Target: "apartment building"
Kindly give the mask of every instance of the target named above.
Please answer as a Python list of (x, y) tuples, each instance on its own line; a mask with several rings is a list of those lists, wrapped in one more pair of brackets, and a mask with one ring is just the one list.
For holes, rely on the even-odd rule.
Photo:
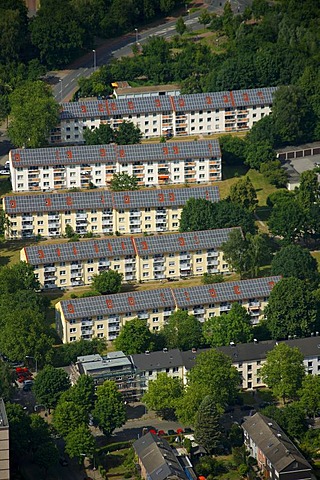
[(183, 136), (248, 130), (265, 115), (270, 115), (275, 87), (266, 88), (173, 96), (169, 95), (157, 96), (148, 98), (114, 99), (85, 102), (71, 102), (61, 104), (60, 123), (51, 133), (50, 140), (52, 144), (83, 143), (83, 133), (85, 129), (95, 129), (101, 124), (108, 124), (115, 129), (124, 121), (133, 122), (141, 131), (144, 138), (159, 137), (165, 135)]
[(245, 445), (248, 451), (250, 456), (256, 459), (257, 465), (263, 476), (263, 478), (267, 478), (271, 480), (279, 480), (280, 477), (283, 480), (307, 480), (313, 478), (312, 467), (293, 443), (274, 420), (264, 416), (260, 413), (256, 413), (251, 417), (247, 417), (242, 425)]
[(221, 151), (217, 140), (203, 140), (194, 142), (176, 142), (152, 144), (119, 145), (111, 144), (105, 145), (58, 147), (60, 148), (22, 149), (11, 150), (9, 156), (12, 190), (16, 192), (26, 192), (49, 191), (74, 188), (105, 187), (109, 185), (114, 174), (125, 173), (137, 177), (139, 187), (149, 187), (170, 184), (185, 184), (214, 182), (222, 179), (221, 168)]
[(6, 413), (5, 406), (4, 402), (2, 398), (0, 398), (0, 480), (10, 480), (10, 473), (9, 452), (9, 425)]
[(176, 279), (205, 274), (205, 272), (229, 274), (229, 267), (223, 257), (223, 253), (220, 249), (222, 244), (229, 239), (230, 234), (234, 229), (223, 229), (142, 237), (120, 237), (96, 240), (25, 247), (20, 251), (20, 260), (24, 261), (33, 266), (36, 277), (43, 288), (53, 288), (86, 285), (90, 284), (94, 275), (106, 270), (111, 269), (121, 273), (125, 282), (132, 281), (138, 282), (151, 280)]
[(137, 291), (112, 295), (65, 300), (56, 303), (56, 328), (64, 344), (83, 338), (89, 340), (95, 337), (114, 340), (125, 323), (137, 317), (146, 320), (151, 331), (156, 332), (162, 328), (173, 311), (180, 309), (185, 310), (194, 315), (201, 323), (211, 317), (223, 315), (231, 309), (232, 303), (237, 302), (244, 306), (250, 314), (254, 325), (263, 317), (263, 310), (267, 304), (270, 293), (274, 285), (281, 280), (280, 276), (269, 277), (207, 285), (174, 289), (166, 288), (144, 291)]
[(131, 99), (151, 97), (176, 96), (180, 95), (180, 86), (176, 84), (161, 85), (151, 86), (131, 87), (128, 82), (116, 82), (112, 84), (113, 89), (113, 94), (116, 99)]
[(179, 230), (179, 222), (183, 206), (191, 198), (202, 198), (213, 202), (220, 201), (219, 190), (217, 186), (195, 187), (172, 189), (157, 189), (115, 192), (100, 190), (78, 192), (58, 193), (10, 195), (3, 198), (3, 207), (6, 217), (6, 238), (11, 239), (28, 238), (39, 235), (46, 237), (59, 237), (65, 234), (66, 225), (70, 225), (76, 233), (83, 234), (90, 232), (97, 234), (114, 234), (118, 231), (122, 234), (131, 234), (144, 232), (149, 233), (175, 231)]
[(133, 401), (140, 397), (140, 383), (136, 381), (136, 368), (130, 356), (126, 356), (122, 351), (117, 351), (115, 352), (110, 352), (106, 355), (102, 357), (98, 354), (79, 357), (78, 356), (76, 364), (80, 375), (83, 374), (88, 375), (93, 378), (95, 385), (101, 385), (106, 380), (111, 380), (115, 382), (118, 389), (126, 400)]

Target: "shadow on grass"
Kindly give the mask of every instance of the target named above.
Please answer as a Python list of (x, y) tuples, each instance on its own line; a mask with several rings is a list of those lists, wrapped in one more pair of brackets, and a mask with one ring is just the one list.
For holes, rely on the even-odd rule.
[(224, 164), (222, 169), (223, 173), (223, 180), (224, 180), (236, 177), (240, 177), (244, 175), (246, 175), (250, 168), (244, 165), (228, 165)]

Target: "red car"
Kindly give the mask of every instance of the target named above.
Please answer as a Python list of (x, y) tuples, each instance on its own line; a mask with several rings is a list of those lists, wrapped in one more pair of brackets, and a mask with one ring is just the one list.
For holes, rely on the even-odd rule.
[(165, 435), (165, 431), (163, 430), (159, 430), (158, 433), (159, 436), (164, 436)]
[(177, 434), (179, 435), (184, 433), (184, 430), (182, 428), (178, 428), (177, 430)]
[(29, 369), (26, 367), (17, 367), (16, 370), (17, 373), (29, 373)]

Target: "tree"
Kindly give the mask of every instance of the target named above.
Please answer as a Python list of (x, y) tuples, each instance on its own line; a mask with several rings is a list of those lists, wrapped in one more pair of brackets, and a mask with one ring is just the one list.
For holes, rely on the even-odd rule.
[(143, 396), (142, 400), (147, 406), (147, 407), (160, 413), (161, 417), (169, 417), (171, 412), (173, 412), (176, 406), (177, 400), (181, 398), (183, 391), (182, 379), (169, 377), (166, 373), (159, 373), (155, 381), (149, 381), (148, 390)]
[(182, 17), (180, 16), (177, 21), (175, 25), (176, 32), (180, 35), (183, 35), (187, 29), (187, 27)]
[(103, 271), (97, 275), (93, 276), (91, 288), (93, 291), (98, 292), (102, 294), (109, 294), (120, 293), (123, 275), (113, 270), (106, 270), (108, 271)]
[(9, 366), (6, 362), (2, 361), (0, 361), (0, 398), (3, 398), (4, 401), (9, 401), (11, 398), (14, 390), (12, 386), (13, 380), (13, 376)]
[(243, 207), (252, 212), (254, 212), (256, 208), (258, 202), (256, 192), (251, 181), (249, 177), (246, 177), (239, 180), (231, 186), (230, 191), (230, 199), (232, 203), (239, 205)]
[(36, 291), (40, 289), (40, 285), (39, 281), (35, 278), (34, 270), (32, 265), (25, 262), (20, 262), (10, 266), (4, 266), (0, 268), (0, 278), (1, 294), (8, 293), (14, 293), (20, 290)]
[(9, 97), (11, 109), (10, 123), (8, 130), (8, 134), (11, 141), (16, 147), (30, 147), (37, 148), (45, 145), (50, 132), (58, 123), (59, 106), (54, 99), (51, 88), (40, 80), (33, 82), (26, 82), (14, 90)]
[(117, 174), (114, 174), (111, 180), (110, 185), (110, 189), (113, 191), (117, 191), (136, 190), (139, 188), (138, 185), (138, 181), (137, 177), (128, 175), (127, 173), (121, 173)]
[(212, 19), (212, 17), (210, 13), (206, 10), (203, 10), (198, 18), (198, 22), (202, 25), (207, 26), (205, 25), (209, 25)]
[(103, 145), (108, 144), (114, 142), (115, 136), (115, 131), (111, 128), (109, 124), (99, 124), (101, 125), (93, 130), (87, 129), (84, 132), (83, 137), (87, 145)]
[(218, 411), (216, 403), (214, 398), (208, 395), (202, 400), (195, 418), (195, 438), (196, 442), (200, 444), (204, 448), (208, 454), (212, 454), (218, 446), (221, 436), (221, 428), (219, 424), (220, 415)]
[(195, 365), (188, 374), (188, 384), (180, 401), (177, 402), (176, 412), (180, 420), (187, 425), (189, 423), (194, 424), (196, 414), (201, 402), (206, 395), (212, 396), (218, 408), (224, 409), (225, 405), (233, 402), (236, 397), (240, 383), (240, 377), (236, 368), (232, 366), (230, 357), (214, 349), (210, 349), (199, 354), (196, 359)]
[(47, 364), (38, 374), (35, 380), (33, 388), (33, 392), (36, 398), (38, 403), (46, 406), (49, 410), (57, 405), (59, 399), (62, 393), (70, 388), (70, 381), (68, 375), (65, 371), (61, 369), (57, 369)]
[(298, 202), (302, 208), (306, 209), (310, 208), (313, 204), (319, 204), (320, 200), (320, 186), (318, 180), (318, 176), (316, 172), (311, 170), (301, 172), (300, 179), (300, 183), (296, 197)]
[(88, 415), (84, 413), (83, 408), (72, 401), (64, 401), (60, 399), (55, 409), (53, 419), (53, 425), (60, 435), (66, 438), (68, 434), (76, 429), (81, 425), (88, 426)]
[(201, 324), (193, 315), (189, 315), (187, 311), (179, 310), (171, 314), (163, 329), (163, 335), (165, 339), (165, 342), (168, 348), (178, 348), (182, 350), (188, 350), (194, 347), (200, 347), (203, 341)]
[(246, 144), (244, 140), (238, 137), (228, 134), (230, 135), (223, 135), (218, 138), (222, 154), (223, 161), (230, 165), (240, 165), (244, 163), (245, 157), (245, 152)]
[(205, 272), (203, 275), (202, 279), (202, 283), (205, 285), (215, 283), (223, 283), (224, 281), (224, 275), (222, 274), (213, 274)]
[(138, 353), (142, 353), (148, 350), (153, 350), (154, 345), (153, 342), (153, 335), (150, 330), (145, 320), (137, 318), (126, 322), (122, 328), (117, 338), (115, 339), (114, 343), (115, 349), (123, 351), (126, 355), (130, 355)]
[(290, 336), (296, 336), (300, 337), (309, 335), (316, 327), (316, 322), (317, 312), (315, 300), (312, 293), (302, 280), (290, 277), (283, 279), (274, 286), (270, 294), (268, 305), (265, 310), (265, 314), (267, 318), (267, 326), (271, 334), (273, 339), (284, 339)]
[(287, 404), (281, 408), (272, 405), (267, 407), (262, 410), (263, 415), (275, 420), (280, 427), (291, 437), (301, 439), (305, 433), (308, 429), (308, 425), (306, 421), (306, 417), (305, 412), (299, 402), (292, 402), (294, 403)]
[(75, 429), (68, 434), (66, 438), (66, 442), (65, 451), (71, 458), (78, 457), (80, 465), (84, 460), (84, 455), (90, 458), (93, 456), (95, 450), (96, 444), (95, 440), (90, 431), (88, 427), (84, 425), (81, 425)]
[(89, 414), (94, 406), (95, 388), (94, 380), (91, 376), (87, 375), (81, 375), (78, 379), (75, 385), (74, 385), (67, 391), (62, 395), (61, 399), (74, 402), (77, 406), (81, 408), (84, 416)]
[(111, 435), (115, 428), (119, 428), (126, 422), (126, 412), (121, 393), (118, 390), (115, 382), (107, 380), (102, 385), (98, 386), (96, 392), (97, 398), (95, 403), (95, 407), (92, 413), (95, 421), (103, 431), (105, 435)]
[(206, 340), (212, 347), (229, 345), (230, 342), (241, 343), (247, 343), (251, 341), (253, 337), (251, 322), (251, 318), (244, 307), (237, 303), (233, 303), (230, 312), (225, 315), (222, 315), (218, 317), (211, 317), (203, 324), (203, 334)]
[(49, 425), (43, 418), (36, 414), (30, 414), (31, 424), (31, 429), (30, 444), (33, 455), (33, 461), (42, 468), (46, 474), (49, 468), (54, 465), (58, 463), (58, 459), (59, 453), (57, 448), (55, 444), (50, 435)]
[(44, 470), (46, 476), (48, 471), (50, 467), (56, 465), (58, 462), (59, 456), (59, 452), (57, 447), (51, 440), (50, 442), (39, 445), (36, 451), (33, 456), (33, 461), (38, 465)]
[(282, 247), (280, 251), (276, 253), (271, 263), (272, 275), (281, 275), (284, 277), (294, 277), (303, 280), (307, 280), (311, 282), (317, 282), (319, 279), (318, 267), (316, 259), (312, 256), (308, 250), (303, 248), (299, 245), (290, 244)]
[(278, 88), (274, 95), (273, 103), (272, 116), (274, 117), (275, 127), (283, 143), (296, 143), (308, 141), (314, 128), (314, 119), (309, 107), (308, 102), (302, 89), (295, 85), (290, 85), (288, 86), (282, 86)]
[(271, 184), (276, 186), (278, 188), (287, 186), (288, 176), (286, 171), (282, 168), (281, 163), (278, 159), (273, 161), (269, 161), (264, 163), (261, 163), (260, 168), (260, 173), (265, 176), (265, 177)]
[(207, 230), (212, 228), (211, 226), (214, 221), (214, 213), (213, 206), (212, 202), (204, 199), (200, 199), (190, 198), (183, 207), (181, 215), (180, 224), (180, 231), (183, 232), (190, 231)]
[(66, 65), (79, 51), (83, 45), (85, 32), (77, 18), (76, 13), (70, 1), (58, 0), (47, 0), (46, 2), (42, 2), (41, 7), (37, 13), (30, 26), (32, 43), (39, 51), (41, 61), (51, 68), (57, 68)]
[(115, 143), (119, 145), (137, 144), (141, 142), (142, 137), (142, 133), (140, 129), (133, 122), (127, 121), (123, 121), (119, 126), (115, 132)]
[(236, 226), (240, 227), (244, 233), (255, 233), (256, 231), (253, 214), (246, 209), (239, 205), (237, 205), (227, 199), (213, 204), (213, 215), (214, 221), (210, 228), (230, 228)]
[(300, 350), (296, 347), (291, 348), (287, 344), (282, 342), (274, 347), (272, 350), (267, 353), (266, 360), (260, 371), (263, 380), (272, 391), (275, 396), (283, 400), (283, 404), (289, 399), (294, 399), (297, 395), (298, 390), (301, 388), (305, 374), (305, 370), (303, 362), (304, 358)]
[(228, 240), (221, 245), (225, 260), (227, 261), (231, 269), (240, 274), (241, 276), (248, 275), (252, 277), (258, 276), (260, 267), (270, 262), (271, 255), (268, 237), (264, 234), (252, 235), (249, 233), (244, 237), (239, 229), (231, 231)]
[(29, 447), (30, 436), (31, 432), (30, 423), (30, 418), (26, 414), (21, 405), (13, 403), (7, 403), (5, 406), (9, 425), (10, 427), (9, 445), (10, 453), (10, 458), (18, 463), (20, 459), (22, 459)]
[(307, 414), (307, 415), (312, 416), (315, 418), (320, 410), (320, 377), (316, 375), (306, 375), (303, 379), (301, 388), (298, 392), (299, 401), (302, 406)]
[(272, 210), (268, 223), (269, 228), (273, 235), (277, 235), (282, 237), (286, 243), (291, 243), (303, 234), (305, 221), (306, 217), (296, 199), (288, 197), (285, 201), (275, 204)]
[(248, 142), (246, 147), (245, 156), (246, 154), (245, 164), (259, 171), (261, 164), (267, 163), (272, 161), (276, 159), (276, 154), (272, 147), (268, 142), (264, 141), (265, 142), (256, 142), (254, 143)]

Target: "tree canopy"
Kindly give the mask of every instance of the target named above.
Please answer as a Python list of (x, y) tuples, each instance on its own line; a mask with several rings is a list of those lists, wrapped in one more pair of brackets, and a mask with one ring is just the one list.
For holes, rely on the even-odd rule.
[(115, 428), (119, 428), (126, 422), (126, 412), (121, 393), (118, 390), (116, 383), (107, 379), (103, 384), (97, 387), (95, 406), (92, 414), (95, 422), (103, 431), (105, 435), (111, 435)]
[(62, 393), (70, 388), (70, 381), (68, 376), (66, 372), (62, 369), (58, 369), (51, 366), (47, 365), (39, 372), (35, 380), (33, 388), (33, 392), (36, 398), (38, 403), (44, 405), (49, 409), (56, 406), (60, 397)]
[(170, 315), (168, 321), (165, 325), (162, 332), (165, 339), (165, 342), (168, 348), (178, 348), (182, 350), (188, 350), (194, 348), (200, 347), (203, 343), (201, 323), (193, 315), (189, 315), (187, 311), (179, 310)]
[(147, 406), (147, 407), (160, 413), (161, 416), (165, 417), (176, 408), (177, 402), (182, 396), (183, 390), (182, 380), (179, 378), (174, 378), (170, 377), (165, 373), (158, 373), (156, 380), (149, 381), (147, 392), (143, 396), (142, 400)]
[(232, 342), (237, 343), (249, 343), (253, 338), (251, 322), (251, 318), (244, 307), (237, 303), (233, 303), (231, 309), (227, 314), (216, 317), (209, 318), (203, 325), (203, 334), (206, 340), (212, 347), (228, 345)]
[(94, 292), (98, 292), (102, 294), (110, 294), (119, 293), (121, 289), (122, 279), (122, 275), (116, 271), (108, 269), (110, 270), (100, 272), (99, 274), (93, 276), (91, 288)]
[(248, 176), (247, 176), (242, 179), (238, 180), (236, 183), (231, 186), (230, 191), (230, 199), (233, 204), (239, 205), (243, 207), (252, 212), (255, 211), (258, 202), (256, 192), (250, 179)]
[(9, 98), (11, 110), (8, 134), (11, 141), (16, 147), (31, 147), (36, 148), (44, 146), (47, 142), (50, 131), (57, 125), (59, 108), (53, 97), (50, 87), (41, 81), (27, 82), (16, 88)]
[(303, 248), (299, 245), (289, 245), (283, 246), (279, 252), (277, 252), (272, 261), (271, 267), (272, 269), (272, 274), (277, 275), (281, 275), (284, 277), (294, 277), (303, 280), (308, 280), (312, 282), (315, 282), (319, 280), (319, 274), (317, 268), (318, 267), (316, 259), (312, 256), (308, 250)]
[(302, 384), (305, 374), (305, 370), (303, 362), (304, 358), (300, 350), (296, 347), (291, 348), (286, 344), (282, 342), (274, 347), (270, 352), (268, 352), (265, 364), (261, 367), (261, 376), (269, 388), (271, 388), (275, 396), (283, 400), (284, 404), (289, 399), (294, 399), (297, 395), (297, 393)]
[(217, 447), (221, 438), (221, 427), (219, 423), (220, 415), (214, 398), (209, 395), (206, 395), (200, 404), (199, 409), (196, 415), (195, 420), (195, 440), (205, 449), (207, 453), (212, 454)]
[(133, 176), (128, 175), (130, 174), (124, 173), (120, 173), (118, 174), (114, 174), (111, 180), (110, 184), (110, 188), (112, 191), (116, 191), (137, 190), (138, 188), (138, 181), (137, 177)]
[(283, 279), (274, 286), (270, 294), (269, 301), (265, 311), (267, 319), (267, 327), (274, 339), (284, 339), (290, 336), (306, 336), (315, 330), (317, 314), (316, 304), (314, 296), (308, 287), (303, 281), (296, 278), (291, 277)]
[(123, 351), (126, 355), (130, 355), (138, 353), (142, 353), (148, 350), (153, 350), (154, 344), (154, 336), (150, 330), (145, 320), (137, 318), (131, 320), (126, 322), (123, 326), (117, 338), (115, 339), (114, 343), (115, 349)]

